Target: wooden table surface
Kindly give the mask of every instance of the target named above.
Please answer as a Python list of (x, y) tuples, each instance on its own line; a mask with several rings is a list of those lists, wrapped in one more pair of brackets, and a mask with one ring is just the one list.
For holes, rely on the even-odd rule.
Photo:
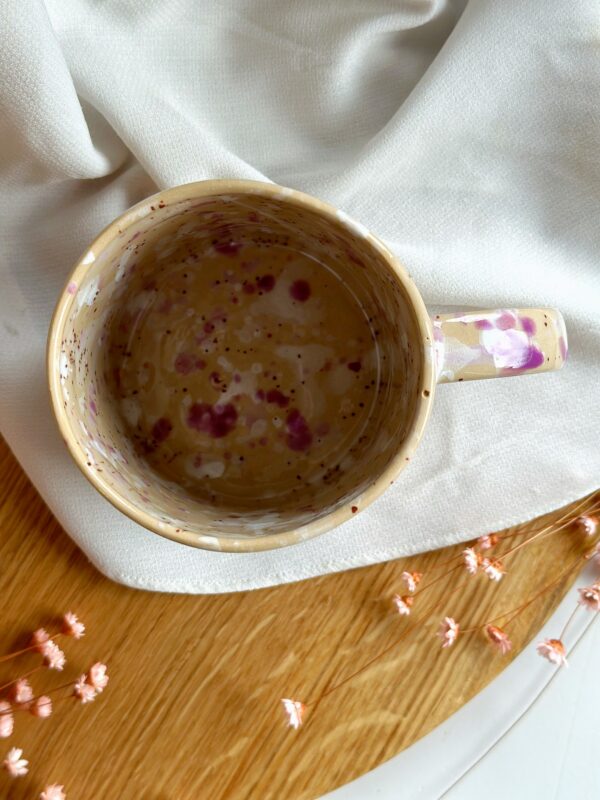
[[(537, 632), (575, 576), (561, 581), (510, 625), (515, 648), (508, 657), (495, 656), (482, 636), (469, 636), (450, 650), (442, 650), (434, 634), (441, 617), (449, 612), (471, 626), (516, 606), (556, 576), (581, 544), (574, 535), (562, 531), (513, 555), (507, 576), (495, 587), (483, 576), (467, 580), (464, 588), (449, 596), (445, 578), (431, 589), (429, 601), (442, 604), (432, 618), (371, 667), (321, 701), (298, 732), (286, 728), (280, 697), (314, 698), (395, 641), (409, 623), (396, 615), (390, 602), (406, 566), (427, 572), (461, 552), (459, 547), (271, 589), (218, 596), (186, 596), (139, 592), (113, 583), (97, 572), (52, 517), (4, 443), (0, 442), (0, 585), (3, 609), (0, 647), (5, 653), (27, 642), (28, 632), (44, 624), (50, 629), (67, 609), (78, 613), (88, 628), (83, 640), (64, 642), (68, 660), (63, 676), (44, 669), (30, 678), (40, 692), (82, 673), (95, 659), (108, 663), (110, 685), (96, 701), (84, 707), (73, 700), (60, 701), (47, 721), (19, 713), (12, 737), (1, 744), (22, 747), (31, 764), (29, 775), (12, 781), (0, 774), (0, 797), (36, 799), (45, 783), (64, 783), (69, 800), (247, 800), (310, 800), (370, 770), (421, 737), (482, 689)], [(39, 664), (39, 657), (27, 653), (14, 662), (21, 674)], [(16, 675), (15, 666), (0, 664), (2, 683)], [(538, 521), (520, 529), (524, 533), (540, 526)]]

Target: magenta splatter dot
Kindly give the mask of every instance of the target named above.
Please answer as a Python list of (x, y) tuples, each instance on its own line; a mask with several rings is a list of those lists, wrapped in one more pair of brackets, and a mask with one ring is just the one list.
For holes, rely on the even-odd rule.
[(523, 331), (530, 335), (535, 335), (536, 331), (536, 325), (534, 320), (529, 317), (522, 317), (521, 322)]
[(246, 294), (253, 294), (255, 291), (255, 287), (253, 284), (249, 283), (245, 283), (244, 285), (243, 283), (243, 292)]
[(189, 410), (187, 418), (187, 424), (192, 428), (200, 432), (205, 433), (214, 438), (222, 438), (229, 434), (234, 428), (238, 417), (238, 413), (235, 407), (229, 403), (224, 405), (216, 404), (214, 406), (208, 403), (194, 403)]
[(256, 398), (260, 401), (263, 401), (265, 398), (265, 394), (264, 390), (260, 389), (258, 390), (257, 390), (255, 394)]
[(487, 330), (493, 328), (492, 324), (490, 320), (484, 319), (478, 319), (480, 320), (476, 320), (474, 324), (477, 329), (483, 330)]
[(160, 443), (166, 440), (172, 431), (172, 424), (167, 418), (161, 417), (154, 423), (152, 430), (152, 437), (156, 443)]
[(203, 328), (206, 333), (210, 333), (214, 331), (215, 327), (213, 323), (208, 321), (206, 323), (205, 321)]
[(220, 375), (217, 371), (212, 371), (214, 372), (211, 372), (209, 377), (212, 383), (217, 385), (221, 383), (222, 379)]
[(362, 366), (360, 361), (355, 361), (347, 364), (348, 369), (352, 371), (356, 372), (360, 371), (361, 367)]
[(74, 295), (77, 291), (77, 284), (74, 282), (70, 282), (67, 287), (67, 292), (72, 295)]
[(242, 247), (242, 243), (231, 241), (215, 244), (214, 247), (215, 251), (222, 255), (232, 257), (236, 256), (239, 251)]
[(525, 362), (521, 365), (520, 369), (533, 369), (539, 367), (544, 361), (544, 356), (542, 352), (538, 349), (532, 346), (528, 350), (527, 358)]
[(289, 448), (295, 451), (303, 451), (309, 448), (312, 442), (312, 434), (306, 420), (298, 409), (292, 409), (289, 413), (286, 419), (287, 433), (286, 441)]
[(284, 408), (288, 406), (290, 401), (290, 398), (284, 395), (280, 390), (276, 389), (269, 389), (266, 395), (267, 402), (272, 403), (277, 405), (281, 408)]
[(497, 318), (495, 323), (497, 328), (501, 330), (507, 330), (515, 327), (516, 321), (515, 317), (511, 313), (505, 312)]
[(235, 373), (233, 376), (233, 381), (236, 383), (240, 383), (241, 381), (241, 376), (239, 373)]
[(96, 404), (94, 400), (90, 400), (89, 405), (90, 410), (95, 417), (97, 414), (97, 408)]
[(308, 300), (311, 294), (311, 289), (309, 284), (306, 280), (300, 279), (295, 281), (294, 281), (290, 287), (290, 294), (293, 299), (303, 303)]
[(197, 358), (195, 362), (195, 365), (198, 370), (204, 369), (206, 366), (206, 362), (202, 359), (201, 358)]
[(257, 285), (259, 289), (265, 292), (269, 292), (272, 291), (275, 285), (275, 277), (271, 274), (266, 274), (268, 275), (261, 276), (257, 278)]

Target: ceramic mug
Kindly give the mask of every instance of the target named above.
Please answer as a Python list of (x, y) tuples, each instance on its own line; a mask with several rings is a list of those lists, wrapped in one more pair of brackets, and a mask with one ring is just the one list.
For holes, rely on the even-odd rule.
[(429, 418), (437, 383), (559, 370), (567, 356), (564, 321), (556, 309), (471, 310), (431, 317), (413, 281), (391, 252), (365, 227), (334, 207), (301, 193), (267, 183), (225, 180), (199, 182), (163, 191), (132, 207), (103, 231), (78, 261), (59, 299), (48, 336), (48, 371), (52, 405), (63, 437), (77, 465), (96, 488), (121, 511), (151, 531), (188, 545), (223, 551), (256, 551), (287, 545), (316, 536), (353, 517), (377, 498), (411, 460)]

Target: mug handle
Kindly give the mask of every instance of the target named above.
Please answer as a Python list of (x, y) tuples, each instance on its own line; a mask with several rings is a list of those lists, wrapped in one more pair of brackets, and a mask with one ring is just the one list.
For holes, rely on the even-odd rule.
[(474, 310), (432, 315), (436, 376), (439, 383), (509, 376), (559, 370), (567, 360), (567, 338), (564, 320), (559, 310), (548, 308)]

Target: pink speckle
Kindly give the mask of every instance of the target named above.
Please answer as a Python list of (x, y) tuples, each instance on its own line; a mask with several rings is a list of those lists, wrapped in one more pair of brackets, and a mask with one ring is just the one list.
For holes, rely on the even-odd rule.
[(253, 294), (255, 291), (255, 286), (248, 282), (243, 284), (243, 292), (246, 294)]
[(195, 360), (193, 356), (184, 352), (180, 352), (177, 356), (174, 363), (175, 370), (180, 374), (185, 375), (189, 374), (194, 368), (195, 364)]
[(93, 415), (96, 416), (97, 414), (97, 408), (96, 404), (94, 400), (90, 400), (89, 405), (90, 410)]
[(536, 347), (530, 346), (525, 362), (521, 366), (522, 369), (533, 369), (539, 367), (544, 361), (544, 356), (542, 352), (538, 349)]
[(233, 381), (236, 383), (240, 383), (241, 381), (241, 376), (239, 373), (235, 373), (233, 376)]
[(156, 443), (160, 443), (166, 440), (172, 431), (172, 423), (166, 418), (161, 416), (155, 423), (152, 429), (152, 437)]
[(265, 398), (265, 394), (264, 390), (260, 389), (258, 390), (257, 390), (255, 395), (256, 397), (259, 401), (263, 401)]
[(236, 256), (239, 251), (243, 245), (239, 242), (227, 241), (229, 242), (224, 242), (214, 245), (215, 251), (222, 255), (232, 257)]
[(209, 378), (213, 385), (218, 385), (222, 383), (222, 379), (220, 375), (217, 371), (214, 371), (210, 373)]
[(268, 275), (261, 276), (257, 278), (257, 285), (259, 289), (265, 292), (269, 292), (272, 291), (275, 285), (275, 277), (271, 274), (266, 274)]
[(568, 357), (568, 349), (566, 341), (564, 337), (560, 336), (559, 339), (559, 348), (561, 356), (564, 362), (566, 362)]
[(306, 420), (298, 409), (292, 409), (287, 416), (286, 423), (288, 433), (286, 439), (287, 444), (290, 449), (296, 451), (303, 451), (308, 449), (312, 442), (312, 434)]
[(204, 369), (206, 366), (206, 362), (202, 359), (201, 358), (197, 358), (195, 362), (195, 365), (198, 370)]
[(360, 371), (361, 367), (361, 362), (359, 361), (354, 361), (356, 362), (351, 362), (347, 364), (348, 369), (352, 371), (356, 372)]
[(187, 424), (192, 428), (200, 432), (205, 433), (214, 438), (222, 438), (229, 434), (235, 426), (238, 418), (238, 413), (235, 407), (230, 403), (223, 405), (215, 404), (214, 406), (208, 403), (194, 403), (189, 410), (187, 418)]
[(207, 321), (206, 323), (205, 321), (203, 328), (206, 333), (210, 333), (214, 331), (215, 327), (213, 323), (209, 321)]
[(484, 330), (488, 330), (493, 327), (491, 321), (487, 319), (480, 319), (476, 320), (474, 324), (477, 329)]
[(505, 312), (498, 317), (495, 323), (497, 328), (501, 330), (507, 330), (515, 327), (516, 323), (516, 319), (511, 313)]
[(76, 283), (74, 282), (70, 282), (67, 287), (67, 292), (72, 295), (74, 295), (77, 291), (78, 287)]
[(275, 404), (281, 408), (285, 408), (289, 405), (290, 399), (277, 389), (269, 389), (266, 395), (267, 402)]
[(536, 325), (534, 320), (529, 317), (522, 317), (521, 322), (523, 331), (532, 336), (536, 334)]
[(295, 281), (294, 281), (290, 287), (290, 294), (293, 299), (303, 303), (308, 300), (311, 294), (311, 289), (309, 284), (306, 280), (300, 279)]

